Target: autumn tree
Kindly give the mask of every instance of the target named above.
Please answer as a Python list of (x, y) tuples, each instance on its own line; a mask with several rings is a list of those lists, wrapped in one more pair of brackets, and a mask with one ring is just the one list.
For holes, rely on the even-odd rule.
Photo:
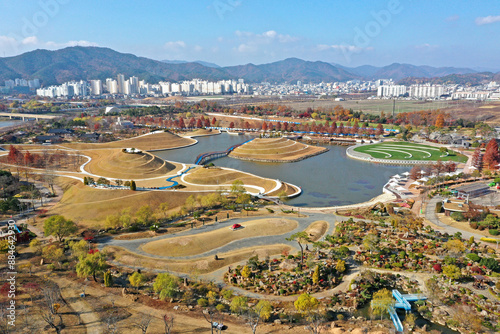
[(395, 301), (392, 296), (392, 292), (387, 289), (383, 289), (378, 291), (373, 294), (373, 298), (371, 304), (371, 309), (375, 315), (380, 315), (382, 320), (383, 314), (389, 314), (389, 310), (394, 307)]
[(480, 147), (477, 147), (474, 152), (472, 158), (471, 164), (473, 167), (480, 168), (481, 166), (482, 157), (481, 156), (481, 151)]
[(306, 314), (310, 312), (312, 312), (318, 309), (319, 305), (319, 300), (314, 297), (306, 293), (302, 293), (294, 303), (295, 309), (300, 312)]
[(87, 254), (80, 257), (78, 262), (76, 266), (76, 271), (78, 276), (84, 278), (90, 276), (92, 276), (95, 282), (97, 282), (96, 275), (104, 271), (107, 267), (105, 256), (105, 254), (101, 252), (96, 252), (92, 254)]
[(261, 300), (252, 308), (248, 308), (244, 316), (246, 320), (247, 325), (251, 328), (253, 334), (255, 334), (258, 326), (261, 320), (267, 320), (270, 318), (272, 310), (272, 306), (270, 302), (265, 300)]
[(443, 114), (439, 114), (436, 119), (435, 124), (436, 128), (443, 128), (444, 126), (444, 116)]
[(184, 129), (186, 127), (184, 121), (182, 117), (179, 119), (179, 127), (180, 129)]
[(378, 137), (379, 136), (383, 134), (383, 125), (380, 123), (379, 123), (376, 128), (377, 129), (375, 133)]
[(301, 252), (300, 257), (301, 255), (300, 262), (300, 268), (302, 268), (303, 264), (304, 255), (303, 248), (303, 244), (306, 243), (311, 242), (311, 241), (306, 231), (300, 231), (302, 232), (297, 232), (293, 234), (288, 238), (285, 239), (288, 241), (296, 241), (298, 244), (300, 248)]
[(159, 294), (160, 299), (171, 298), (176, 296), (178, 291), (179, 285), (179, 278), (170, 274), (166, 273), (161, 273), (157, 275), (153, 287), (154, 291)]
[(237, 296), (233, 298), (231, 302), (230, 307), (231, 312), (238, 314), (242, 314), (248, 307), (248, 298), (244, 296)]
[(444, 266), (442, 269), (444, 275), (448, 277), (450, 280), (450, 285), (452, 281), (453, 280), (457, 280), (461, 278), (461, 272), (460, 268), (455, 265), (447, 265), (449, 266)]
[(371, 255), (372, 251), (376, 250), (378, 246), (379, 240), (378, 236), (375, 234), (367, 234), (363, 240), (363, 245), (366, 250), (370, 251), (370, 253)]
[(143, 284), (146, 280), (146, 278), (143, 274), (136, 271), (129, 277), (129, 281), (131, 285), (137, 289), (139, 289), (139, 287), (143, 285)]
[(498, 169), (498, 166), (497, 166), (500, 161), (500, 157), (498, 149), (498, 144), (496, 140), (497, 139), (491, 139), (488, 143), (486, 147), (486, 150), (483, 159), (486, 164), (487, 164), (489, 169), (492, 170)]
[(60, 215), (55, 215), (45, 220), (44, 225), (44, 233), (46, 236), (51, 235), (56, 236), (62, 242), (63, 238), (76, 233), (78, 229), (76, 225), (73, 221), (67, 219)]

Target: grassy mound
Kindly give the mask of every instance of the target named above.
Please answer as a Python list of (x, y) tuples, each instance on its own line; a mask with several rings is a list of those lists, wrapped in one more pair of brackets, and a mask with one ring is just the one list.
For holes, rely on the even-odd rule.
[(309, 236), (309, 237), (313, 242), (317, 241), (326, 233), (329, 226), (328, 222), (324, 221), (315, 221), (308, 226), (305, 231)]
[(256, 255), (260, 258), (281, 254), (285, 251), (289, 253), (292, 249), (289, 245), (278, 244), (271, 245), (251, 247), (218, 254), (219, 259), (216, 261), (213, 256), (209, 256), (191, 260), (171, 260), (161, 259), (145, 256), (128, 251), (122, 247), (114, 246), (106, 246), (105, 251), (112, 255), (116, 261), (122, 264), (133, 266), (137, 263), (138, 258), (141, 262), (141, 266), (149, 269), (168, 270), (175, 272), (186, 273), (191, 274), (196, 273), (203, 274), (212, 272), (222, 268), (226, 268), (230, 265), (238, 263), (251, 257)]
[(436, 161), (440, 159), (443, 161), (466, 162), (467, 161), (467, 157), (456, 152), (455, 151), (441, 152), (439, 147), (425, 145), (405, 142), (384, 142), (375, 144), (365, 145), (355, 148), (354, 151), (367, 154), (374, 158), (390, 160), (409, 160)]
[(142, 246), (142, 250), (148, 253), (156, 255), (174, 257), (196, 255), (202, 254), (214, 249), (221, 247), (231, 242), (248, 238), (260, 236), (280, 235), (294, 230), (298, 225), (297, 221), (285, 219), (274, 218), (272, 219), (262, 219), (250, 221), (243, 223), (243, 227), (234, 231), (225, 226), (219, 229), (194, 235), (171, 238), (150, 242)]
[(136, 148), (145, 151), (167, 149), (180, 147), (195, 143), (195, 140), (187, 138), (183, 138), (167, 132), (159, 132), (161, 133), (156, 133), (132, 138), (128, 139), (105, 143), (76, 143), (60, 144), (63, 146), (78, 150), (97, 149), (120, 148)]
[(85, 166), (87, 172), (105, 177), (116, 178), (125, 180), (132, 179), (139, 179), (156, 177), (164, 175), (174, 170), (176, 166), (157, 157), (149, 153), (145, 152), (134, 154), (125, 153), (118, 149), (116, 150), (94, 150), (83, 152), (92, 158), (91, 162)]
[(301, 160), (327, 151), (326, 148), (307, 145), (285, 138), (257, 138), (235, 149), (229, 156), (235, 158), (247, 160), (262, 161), (285, 162), (291, 162)]
[(185, 181), (191, 183), (201, 185), (229, 185), (236, 180), (240, 180), (245, 184), (258, 186), (263, 188), (267, 191), (271, 190), (276, 186), (276, 182), (274, 180), (263, 178), (233, 170), (228, 170), (220, 168), (198, 168), (185, 176)]
[(105, 191), (85, 186), (81, 182), (64, 178), (58, 178), (58, 181), (65, 191), (61, 201), (54, 208), (50, 210), (49, 214), (58, 214), (79, 223), (77, 224), (87, 227), (94, 227), (103, 226), (106, 216), (118, 213), (125, 209), (129, 209), (132, 215), (141, 207), (147, 204), (152, 207), (156, 207), (162, 203), (167, 202), (170, 208), (174, 210), (184, 204), (188, 196), (194, 193), (170, 192), (117, 190), (107, 190)]

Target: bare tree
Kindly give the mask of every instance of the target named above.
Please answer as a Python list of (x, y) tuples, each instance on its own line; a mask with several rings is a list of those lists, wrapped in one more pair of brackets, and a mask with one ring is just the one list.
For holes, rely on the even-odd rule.
[(153, 319), (153, 317), (152, 316), (148, 314), (149, 315), (143, 314), (145, 315), (142, 315), (140, 320), (135, 323), (134, 326), (138, 328), (142, 331), (142, 334), (146, 334), (147, 331)]
[(163, 317), (164, 324), (165, 334), (170, 334), (173, 328), (174, 322), (174, 317), (173, 315), (165, 314)]
[(325, 329), (325, 317), (323, 312), (318, 310), (308, 314), (306, 318), (307, 324), (306, 329), (308, 329), (311, 333), (312, 334), (320, 334), (323, 329)]
[(41, 289), (42, 299), (38, 303), (37, 307), (40, 317), (52, 328), (59, 334), (63, 326), (63, 322), (62, 317), (58, 312), (62, 302), (64, 302), (58, 285), (54, 283), (50, 283)]
[[(207, 308), (203, 310), (203, 315), (206, 320), (210, 325), (211, 330), (211, 334), (214, 334), (214, 324), (217, 323), (217, 325), (222, 325), (223, 321), (223, 314), (219, 313), (213, 305), (212, 305)], [(221, 328), (217, 328), (217, 332), (220, 333), (222, 329), (222, 326), (217, 326)]]

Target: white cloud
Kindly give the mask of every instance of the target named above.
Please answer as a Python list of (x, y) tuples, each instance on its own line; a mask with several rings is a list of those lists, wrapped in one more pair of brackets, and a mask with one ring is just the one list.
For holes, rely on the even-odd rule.
[(447, 22), (451, 22), (456, 21), (460, 19), (460, 16), (458, 15), (453, 15), (451, 16), (450, 16), (445, 19)]
[(497, 22), (500, 22), (500, 15), (496, 16), (492, 16), (480, 17), (476, 18), (475, 23), (478, 25), (482, 25), (489, 24)]
[(234, 49), (242, 53), (255, 52), (259, 51), (260, 47), (265, 46), (279, 44), (287, 44), (295, 42), (300, 38), (286, 34), (281, 34), (273, 30), (266, 31), (260, 34), (253, 33), (253, 32), (242, 31), (236, 30), (235, 34), (241, 42), (238, 47)]
[(200, 52), (203, 51), (203, 47), (198, 45), (195, 45), (194, 47), (194, 51), (196, 52)]
[(178, 51), (178, 50), (186, 48), (187, 44), (183, 41), (170, 41), (164, 44), (164, 48), (168, 50)]
[(7, 36), (0, 36), (0, 54), (6, 53), (6, 55), (13, 56), (18, 54), (36, 49), (47, 49), (51, 50), (58, 49), (75, 46), (98, 46), (98, 44), (93, 42), (83, 40), (77, 41), (70, 41), (61, 43), (52, 41), (43, 41), (39, 40), (36, 36), (29, 36), (22, 39), (17, 39), (13, 37)]
[(22, 40), (21, 43), (21, 44), (26, 45), (35, 45), (39, 43), (38, 38), (35, 36), (30, 36), (32, 37), (27, 37)]

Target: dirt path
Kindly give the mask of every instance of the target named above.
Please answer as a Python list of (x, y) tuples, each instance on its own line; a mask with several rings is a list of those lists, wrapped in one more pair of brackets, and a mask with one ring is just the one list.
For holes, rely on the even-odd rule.
[(100, 319), (98, 314), (94, 312), (93, 308), (89, 305), (85, 299), (79, 296), (80, 292), (75, 288), (75, 282), (69, 280), (64, 278), (57, 279), (57, 282), (61, 290), (61, 293), (63, 297), (72, 309), (80, 316), (81, 322), (85, 325), (88, 334), (99, 334), (104, 333), (102, 328)]

